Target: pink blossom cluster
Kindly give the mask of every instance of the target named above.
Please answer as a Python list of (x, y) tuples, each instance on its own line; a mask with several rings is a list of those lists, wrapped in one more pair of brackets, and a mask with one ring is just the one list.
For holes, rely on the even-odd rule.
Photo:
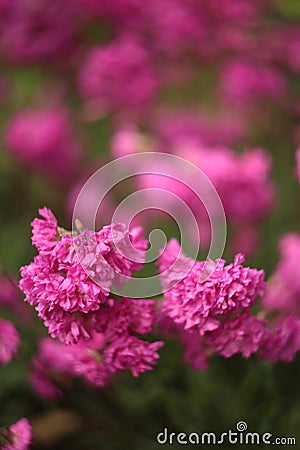
[(300, 314), (300, 274), (298, 261), (300, 256), (300, 235), (297, 233), (290, 233), (285, 235), (281, 238), (279, 243), (280, 259), (268, 283), (268, 288), (263, 300), (264, 307), (269, 311), (276, 311), (286, 314), (293, 313)]
[(20, 343), (20, 338), (18, 333), (15, 327), (12, 322), (0, 318), (0, 364), (6, 364), (11, 361), (11, 360), (16, 354), (18, 350)]
[[(141, 269), (141, 259), (138, 263), (134, 253), (143, 255), (147, 246), (147, 241), (142, 238), (142, 228), (135, 228), (129, 233), (124, 224), (116, 224), (102, 228), (98, 233), (86, 230), (73, 234), (58, 227), (56, 218), (48, 208), (38, 210), (43, 219), (36, 218), (32, 223), (33, 233), (32, 241), (39, 253), (30, 264), (21, 268), (21, 276), (20, 287), (25, 295), (25, 300), (35, 307), (52, 337), (57, 337), (65, 343), (76, 343), (80, 339), (91, 339), (92, 321), (102, 305), (106, 303), (109, 295), (109, 290), (113, 282), (120, 285), (124, 282), (124, 277), (130, 277), (133, 271)], [(95, 283), (92, 279), (98, 280), (100, 284)]]
[(32, 441), (33, 437), (32, 428), (29, 422), (26, 418), (22, 418), (13, 424), (7, 429), (0, 428), (0, 448), (4, 450), (28, 450)]
[(252, 106), (253, 101), (266, 99), (276, 101), (282, 101), (286, 92), (286, 84), (284, 76), (280, 71), (275, 68), (271, 68), (264, 64), (260, 64), (254, 60), (247, 61), (242, 59), (231, 60), (223, 68), (221, 80), (221, 88), (224, 95), (228, 97), (231, 101), (239, 103), (244, 107)]
[(17, 160), (28, 168), (37, 170), (39, 172), (53, 177), (57, 180), (74, 177), (78, 171), (78, 166), (81, 154), (81, 148), (77, 140), (70, 115), (66, 109), (62, 106), (55, 106), (46, 108), (28, 109), (22, 110), (11, 119), (7, 125), (4, 134), (4, 145)]
[(136, 40), (125, 38), (114, 41), (109, 45), (92, 48), (82, 66), (79, 77), (79, 89), (85, 99), (92, 101), (94, 108), (96, 107), (101, 111), (124, 111), (137, 110), (140, 112), (152, 103), (158, 86), (158, 81), (155, 70), (152, 66), (151, 59), (146, 49)]
[(264, 311), (255, 316), (250, 310), (258, 298), (264, 298), (266, 286), (264, 279), (264, 271), (243, 267), (244, 257), (240, 254), (236, 255), (233, 263), (226, 265), (224, 260), (195, 262), (189, 274), (182, 279), (182, 268), (192, 262), (181, 254), (179, 244), (172, 239), (158, 260), (162, 283), (165, 291), (161, 306), (160, 327), (165, 335), (177, 335), (184, 348), (184, 360), (196, 369), (203, 370), (207, 368), (209, 355), (217, 354), (227, 358), (239, 353), (246, 358), (256, 353), (259, 357), (274, 362), (280, 360), (287, 362), (292, 361), (300, 348), (300, 319), (292, 314), (286, 317), (280, 315), (272, 319), (268, 319)]
[(87, 18), (84, 8), (79, 7), (78, 1), (67, 0), (62, 4), (56, 0), (48, 0), (41, 2), (37, 2), (33, 0), (17, 0), (13, 1), (7, 0), (1, 0), (0, 5), (0, 51), (3, 56), (11, 62), (16, 63), (24, 63), (40, 61), (45, 62), (61, 60), (66, 57), (69, 57), (79, 41), (79, 33)]
[(106, 304), (101, 307), (94, 318), (93, 329), (90, 340), (69, 345), (47, 338), (41, 339), (38, 352), (32, 362), (31, 379), (33, 387), (38, 394), (46, 398), (54, 398), (61, 394), (61, 388), (68, 386), (68, 380), (73, 377), (83, 377), (91, 386), (102, 387), (108, 384), (116, 374), (122, 371), (130, 370), (135, 377), (145, 371), (150, 370), (157, 360), (159, 356), (157, 352), (163, 344), (160, 340), (152, 343), (140, 338), (151, 331), (155, 321), (155, 302), (150, 300), (123, 298), (109, 299)]

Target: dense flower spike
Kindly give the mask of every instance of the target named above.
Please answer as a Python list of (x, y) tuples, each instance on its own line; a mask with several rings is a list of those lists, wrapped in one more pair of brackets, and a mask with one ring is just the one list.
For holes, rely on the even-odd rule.
[(14, 325), (10, 322), (0, 318), (0, 364), (6, 364), (10, 362), (17, 352), (20, 342), (20, 338), (18, 333)]
[[(74, 236), (58, 227), (57, 222), (50, 210), (45, 208), (38, 211), (45, 220), (35, 219), (32, 224), (33, 228), (33, 243), (39, 251), (39, 255), (35, 257), (33, 262), (21, 268), (22, 279), (19, 286), (26, 295), (25, 300), (35, 307), (40, 318), (42, 318), (52, 337), (57, 337), (66, 343), (77, 342), (80, 338), (87, 339), (91, 338), (91, 320), (102, 304), (106, 302), (109, 294), (109, 289), (113, 282), (121, 286), (124, 281), (124, 277), (130, 277), (132, 272), (141, 268), (143, 256), (147, 246), (147, 241), (141, 237), (142, 230), (138, 228), (133, 229), (129, 232), (123, 224), (115, 224), (104, 228), (97, 233), (87, 230), (79, 232)], [(94, 278), (99, 284), (93, 281), (90, 277)]]
[[(197, 331), (202, 336), (208, 331), (216, 330), (227, 320), (233, 316), (239, 314), (241, 310), (248, 309), (253, 305), (257, 297), (263, 295), (265, 288), (264, 271), (242, 267), (245, 258), (239, 253), (235, 258), (233, 263), (226, 265), (224, 260), (218, 260), (210, 263), (210, 270), (212, 264), (214, 269), (206, 281), (207, 269), (206, 262), (196, 262), (185, 278), (170, 289), (165, 292), (161, 310), (177, 324), (181, 324), (185, 330)], [(160, 258), (159, 265), (163, 286), (168, 289), (168, 283), (172, 274), (172, 270), (162, 270), (166, 258), (163, 253)], [(186, 257), (186, 263), (191, 262)], [(169, 257), (167, 245), (167, 257)]]
[(188, 274), (183, 277), (181, 269), (191, 261), (180, 253), (180, 246), (176, 240), (172, 240), (161, 255), (159, 261), (159, 267), (162, 283), (165, 290), (159, 318), (159, 326), (164, 335), (169, 336), (176, 335), (184, 348), (184, 361), (196, 369), (201, 370), (207, 369), (209, 357), (215, 353), (227, 358), (239, 353), (246, 358), (264, 349), (270, 332), (268, 320), (252, 315), (250, 311), (257, 298), (263, 296), (265, 290), (264, 271), (243, 267), (244, 257), (240, 254), (236, 255), (233, 263), (226, 265), (224, 260), (219, 260), (207, 262), (195, 262)]
[(150, 300), (140, 300), (125, 298), (121, 298), (117, 300), (110, 299), (100, 308), (94, 318), (93, 329), (90, 340), (68, 345), (45, 338), (40, 343), (38, 354), (32, 361), (31, 381), (36, 392), (44, 398), (55, 398), (61, 394), (62, 385), (66, 385), (68, 378), (80, 376), (93, 386), (100, 387), (106, 386), (119, 371), (130, 370), (134, 376), (138, 376), (143, 371), (150, 370), (159, 357), (157, 350), (164, 344), (160, 341), (152, 343), (140, 339), (137, 335), (143, 335), (151, 332), (155, 321), (155, 302)]
[(26, 418), (22, 418), (17, 422), (11, 425), (8, 430), (0, 429), (0, 443), (3, 439), (3, 447), (1, 444), (1, 449), (6, 450), (28, 450), (32, 441), (33, 435), (31, 426), (29, 422)]

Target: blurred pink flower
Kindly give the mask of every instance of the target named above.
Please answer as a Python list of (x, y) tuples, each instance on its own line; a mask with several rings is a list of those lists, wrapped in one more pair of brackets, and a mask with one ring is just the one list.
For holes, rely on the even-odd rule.
[(113, 110), (118, 111), (138, 111), (143, 114), (145, 109), (150, 105), (156, 93), (158, 86), (158, 81), (149, 56), (146, 49), (136, 40), (129, 38), (124, 38), (119, 40), (116, 40), (106, 46), (99, 46), (91, 49), (86, 60), (81, 68), (78, 81), (80, 90), (84, 99), (96, 101), (99, 105), (101, 109), (109, 111)]
[(14, 325), (10, 322), (0, 318), (0, 364), (6, 364), (10, 362), (17, 352), (20, 344), (20, 338), (18, 333)]
[(72, 177), (77, 173), (77, 166), (81, 153), (81, 149), (76, 138), (70, 116), (67, 110), (60, 106), (58, 107), (51, 107), (44, 109), (26, 109), (16, 114), (8, 123), (4, 133), (4, 144), (8, 151), (12, 153), (20, 162), (26, 166), (43, 174), (46, 174), (59, 180)]
[(3, 450), (28, 450), (32, 441), (33, 435), (31, 426), (29, 422), (26, 418), (21, 418), (19, 421), (11, 425), (5, 433), (5, 438), (8, 442), (4, 445)]
[(44, 0), (41, 2), (34, 0), (1, 0), (0, 5), (0, 51), (5, 58), (11, 62), (16, 63), (25, 63), (38, 61), (47, 62), (62, 60), (67, 57), (78, 43), (79, 32), (87, 18), (85, 8), (79, 8), (79, 2), (76, 0), (67, 0), (62, 3), (57, 0)]
[(291, 233), (283, 236), (279, 243), (280, 259), (268, 283), (268, 287), (266, 294), (263, 298), (263, 306), (269, 311), (277, 311), (285, 313), (300, 313), (300, 274), (298, 261), (300, 256), (300, 235), (296, 233)]

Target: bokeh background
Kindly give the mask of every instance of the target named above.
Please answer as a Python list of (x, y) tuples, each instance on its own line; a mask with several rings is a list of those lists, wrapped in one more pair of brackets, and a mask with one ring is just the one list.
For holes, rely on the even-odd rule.
[[(0, 282), (1, 316), (14, 321), (23, 341), (18, 354), (10, 364), (0, 367), (0, 424), (5, 426), (26, 415), (35, 429), (34, 449), (152, 449), (158, 447), (155, 436), (165, 427), (174, 432), (220, 432), (235, 428), (237, 421), (247, 421), (249, 431), (269, 432), (277, 436), (293, 436), (300, 442), (300, 392), (299, 387), (300, 361), (272, 364), (252, 358), (245, 360), (238, 356), (228, 359), (214, 356), (207, 371), (196, 371), (182, 362), (182, 349), (176, 341), (166, 341), (157, 367), (136, 379), (128, 373), (119, 376), (111, 386), (96, 390), (77, 380), (64, 386), (64, 396), (57, 400), (46, 400), (37, 395), (28, 378), (31, 359), (37, 350), (39, 339), (48, 334), (31, 308), (20, 307), (22, 296), (17, 287), (20, 266), (30, 263), (35, 253), (31, 243), (31, 223), (39, 207), (47, 206), (54, 212), (63, 227), (70, 228), (74, 200), (84, 180), (96, 169), (118, 156), (141, 151), (164, 151), (186, 157), (208, 172), (226, 204), (229, 235), (224, 257), (231, 261), (234, 251), (246, 252), (247, 264), (265, 270), (268, 279), (279, 261), (278, 241), (287, 232), (300, 232), (299, 186), (295, 156), (300, 137), (300, 4), (295, 0), (229, 0), (218, 2), (207, 0), (155, 0), (146, 4), (137, 0), (78, 0), (61, 2), (57, 0), (0, 0), (0, 257), (1, 271)], [(169, 238), (177, 234), (173, 224), (152, 215), (143, 219), (145, 227), (161, 224)], [(248, 162), (239, 163), (245, 152), (263, 148), (262, 161), (247, 173)], [(112, 195), (99, 222), (105, 223), (125, 192), (117, 191)], [(255, 205), (245, 214), (231, 204), (237, 202)], [(222, 158), (228, 151), (228, 167)], [(128, 193), (135, 189), (134, 185), (125, 187)], [(256, 205), (262, 205), (256, 218)], [(295, 266), (295, 278), (300, 269)]]

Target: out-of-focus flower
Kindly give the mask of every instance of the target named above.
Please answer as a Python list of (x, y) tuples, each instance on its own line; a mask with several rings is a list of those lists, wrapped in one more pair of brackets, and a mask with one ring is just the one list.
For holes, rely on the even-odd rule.
[(221, 85), (224, 93), (231, 101), (249, 104), (258, 99), (283, 100), (286, 88), (285, 84), (285, 80), (283, 76), (276, 67), (264, 66), (254, 62), (245, 60), (232, 60), (223, 68)]
[(75, 375), (71, 364), (72, 360), (68, 351), (69, 346), (65, 345), (59, 341), (56, 341), (50, 338), (42, 338), (39, 343), (38, 351), (32, 360), (31, 365), (31, 369), (29, 375), (30, 380), (33, 388), (37, 394), (44, 398), (51, 399), (61, 396), (62, 392), (61, 387), (67, 384), (68, 378)]
[(22, 294), (18, 287), (18, 280), (14, 276), (3, 273), (0, 272), (0, 307), (14, 313), (20, 321), (24, 323), (28, 323), (32, 320), (32, 316), (30, 311), (24, 303), (23, 301)]
[(0, 318), (0, 364), (6, 364), (11, 361), (11, 360), (16, 354), (19, 347), (20, 342), (20, 338), (18, 333), (14, 325), (10, 322)]
[(0, 447), (4, 450), (28, 450), (32, 442), (33, 436), (32, 428), (27, 418), (21, 418), (20, 420), (13, 424), (6, 430), (0, 429), (0, 439), (4, 441), (3, 447)]
[(274, 363), (278, 361), (290, 362), (294, 359), (296, 354), (300, 349), (300, 319), (292, 315), (288, 315), (290, 316), (277, 318), (272, 325), (271, 329), (269, 329), (265, 339), (265, 344), (261, 354), (261, 358), (268, 360)]
[(105, 47), (101, 46), (93, 48), (88, 55), (86, 61), (84, 62), (79, 75), (79, 87), (83, 97), (87, 100), (91, 100), (99, 105), (99, 108), (105, 111), (139, 111), (141, 114), (150, 105), (156, 93), (158, 85), (158, 81), (149, 56), (145, 48), (137, 41), (133, 39), (126, 38), (114, 41)]
[(21, 163), (34, 170), (54, 177), (59, 180), (72, 177), (78, 171), (77, 167), (81, 153), (81, 149), (75, 135), (69, 114), (63, 107), (51, 107), (44, 109), (32, 109), (24, 110), (16, 114), (9, 122), (4, 133), (4, 143), (7, 150), (13, 154)]
[(41, 3), (34, 0), (1, 0), (0, 9), (0, 51), (5, 58), (14, 63), (25, 63), (39, 61), (45, 62), (61, 60), (70, 55), (71, 52), (78, 43), (78, 36), (80, 30), (87, 19), (86, 10), (83, 8), (79, 8), (79, 1), (67, 0), (62, 4), (56, 0), (43, 0)]
[(187, 146), (181, 147), (177, 150), (177, 155), (182, 157), (192, 162), (198, 166), (211, 181), (219, 194), (229, 221), (234, 224), (254, 224), (263, 218), (269, 212), (274, 200), (274, 186), (270, 179), (271, 159), (270, 155), (265, 151), (261, 149), (249, 149), (239, 154), (230, 149), (219, 147), (209, 149), (204, 147)]
[(263, 306), (269, 311), (276, 311), (284, 313), (300, 313), (300, 274), (298, 261), (300, 256), (300, 235), (296, 233), (291, 233), (282, 237), (279, 243), (280, 256), (280, 260), (268, 283), (268, 288), (266, 294), (263, 298)]
[(244, 358), (247, 358), (261, 349), (265, 338), (265, 327), (266, 321), (258, 318), (249, 313), (249, 311), (244, 311), (233, 319), (225, 321), (215, 330), (210, 333), (206, 336), (206, 344), (216, 353), (228, 358), (236, 354), (241, 353)]
[(246, 126), (241, 115), (234, 114), (231, 110), (227, 110), (223, 107), (216, 116), (211, 116), (206, 113), (186, 110), (182, 110), (173, 112), (166, 112), (162, 111), (157, 113), (154, 125), (155, 132), (159, 137), (162, 142), (161, 147), (174, 151), (174, 147), (176, 148), (185, 147), (189, 145), (205, 147), (226, 146), (230, 146), (240, 141), (244, 136), (246, 132)]

